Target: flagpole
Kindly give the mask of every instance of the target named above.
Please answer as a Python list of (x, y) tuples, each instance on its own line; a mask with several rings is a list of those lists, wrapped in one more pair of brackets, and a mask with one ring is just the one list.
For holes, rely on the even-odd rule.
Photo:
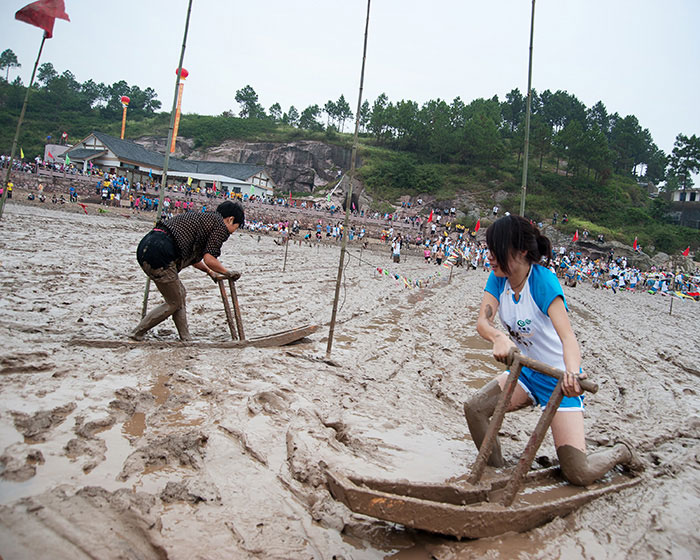
[(520, 215), (524, 217), (525, 213), (525, 205), (527, 186), (527, 178), (529, 155), (529, 140), (530, 126), (531, 104), (532, 92), (531, 88), (532, 68), (533, 39), (534, 31), (535, 0), (532, 0), (531, 28), (530, 33), (529, 57), (528, 80), (528, 91), (526, 107), (526, 118), (525, 129), (524, 152), (523, 168), (522, 177), (522, 187), (520, 209)]
[(35, 77), (38, 65), (43, 49), (44, 44), (47, 37), (45, 32), (44, 32), (38, 54), (34, 66), (29, 85), (26, 90), (25, 96), (12, 146), (10, 158), (8, 167), (3, 185), (4, 185), (3, 193), (0, 199), (0, 220), (2, 217), (8, 191), (7, 184), (9, 183), (15, 154), (21, 127), (27, 107), (29, 94)]
[[(164, 200), (164, 193), (167, 182), (167, 177), (170, 155), (170, 150), (169, 148), (173, 138), (176, 108), (183, 63), (186, 46), (192, 4), (192, 0), (189, 0), (186, 18), (184, 33), (175, 86), (175, 90), (169, 128), (168, 141), (166, 145), (159, 198), (155, 221), (157, 222), (161, 217)], [(150, 285), (150, 278), (147, 278), (144, 295), (142, 309), (142, 318), (146, 315), (148, 304), (148, 300)]]
[(366, 57), (370, 7), (371, 0), (367, 0), (367, 10), (360, 81), (356, 118), (351, 158), (351, 162), (349, 182), (346, 198), (345, 216), (343, 230), (343, 236), (333, 304), (332, 314), (329, 331), (326, 355), (326, 359), (330, 358), (332, 347), (334, 333), (343, 267), (347, 243), (350, 206), (351, 206), (353, 182), (355, 170), (361, 108)]

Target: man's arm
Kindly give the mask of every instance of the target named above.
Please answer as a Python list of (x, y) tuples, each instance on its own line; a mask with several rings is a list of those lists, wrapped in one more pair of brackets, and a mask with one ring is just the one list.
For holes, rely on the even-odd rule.
[(202, 261), (193, 265), (194, 267), (205, 271), (213, 278), (217, 280), (216, 276), (219, 275), (236, 280), (241, 276), (240, 272), (232, 271), (227, 270), (219, 260), (209, 253), (205, 253)]

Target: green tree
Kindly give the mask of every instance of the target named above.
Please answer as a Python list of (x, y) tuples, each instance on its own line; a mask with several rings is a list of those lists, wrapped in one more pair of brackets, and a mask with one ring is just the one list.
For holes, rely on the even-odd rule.
[(37, 81), (43, 84), (44, 87), (48, 87), (48, 86), (54, 79), (58, 77), (58, 73), (50, 62), (41, 64), (38, 68), (37, 75)]
[(632, 173), (637, 164), (641, 162), (646, 158), (648, 133), (643, 130), (635, 116), (629, 115), (621, 119), (614, 114), (610, 137), (610, 147), (613, 152), (614, 161), (613, 159), (614, 171), (619, 172)]
[(415, 152), (419, 151), (425, 141), (425, 137), (421, 133), (424, 129), (424, 124), (417, 103), (412, 101), (406, 101), (402, 100), (397, 102), (394, 108), (392, 125), (394, 129), (395, 135), (394, 145), (399, 149)]
[(297, 109), (292, 105), (290, 107), (288, 112), (283, 114), (282, 121), (283, 123), (293, 127), (297, 126), (299, 122), (299, 114)]
[(534, 148), (533, 153), (537, 155), (539, 159), (539, 169), (542, 169), (544, 156), (550, 152), (553, 133), (551, 125), (538, 113), (532, 116), (531, 121), (531, 125), (530, 138), (532, 147)]
[(687, 189), (693, 186), (692, 174), (697, 174), (700, 170), (700, 138), (695, 135), (689, 137), (681, 133), (679, 133), (675, 140), (673, 149), (669, 159), (669, 175), (677, 179), (680, 189)]
[(336, 120), (338, 116), (337, 106), (332, 100), (328, 100), (324, 106), (323, 110), (326, 114), (327, 122), (327, 126), (330, 126), (332, 122)]
[(598, 101), (594, 106), (587, 110), (586, 117), (587, 123), (590, 127), (597, 125), (600, 130), (607, 135), (610, 133), (610, 118), (606, 108), (602, 101)]
[(360, 120), (359, 124), (361, 129), (366, 132), (370, 120), (371, 114), (370, 103), (366, 100), (361, 104), (360, 115)]
[(18, 60), (16, 54), (10, 49), (5, 49), (0, 55), (0, 71), (4, 69), (6, 70), (6, 76), (5, 80), (9, 82), (9, 73), (10, 69), (22, 67)]
[(656, 184), (664, 180), (666, 176), (666, 171), (669, 161), (668, 156), (653, 143), (647, 160), (647, 164), (645, 176), (649, 180)]
[(353, 117), (353, 113), (350, 106), (342, 93), (340, 97), (335, 104), (336, 110), (336, 116), (338, 121), (340, 125), (340, 131), (343, 132), (344, 126), (345, 121)]
[(303, 110), (299, 119), (299, 128), (315, 131), (323, 131), (323, 125), (317, 120), (321, 114), (321, 109), (316, 103)]
[(377, 97), (373, 104), (369, 124), (369, 129), (379, 143), (383, 143), (392, 136), (389, 125), (392, 111), (388, 98), (384, 92)]
[(281, 121), (282, 117), (282, 111), (280, 103), (274, 103), (269, 109), (269, 115), (272, 120), (277, 123)]
[(240, 116), (242, 118), (264, 118), (265, 116), (264, 110), (258, 102), (258, 96), (254, 89), (249, 85), (247, 85), (243, 88), (236, 91), (235, 97), (235, 101), (241, 105)]
[(512, 135), (525, 115), (526, 105), (526, 100), (517, 87), (506, 95), (506, 101), (501, 104), (501, 110), (502, 118), (508, 126)]
[(456, 143), (454, 140), (454, 132), (450, 122), (450, 108), (445, 101), (439, 99), (429, 101), (424, 104), (420, 112), (420, 120), (426, 126), (427, 138), (425, 138), (429, 155), (442, 163), (444, 157), (454, 150)]

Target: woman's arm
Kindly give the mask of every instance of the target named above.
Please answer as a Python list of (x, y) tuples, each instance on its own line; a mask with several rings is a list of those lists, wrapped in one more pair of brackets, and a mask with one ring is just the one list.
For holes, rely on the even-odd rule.
[[(583, 391), (580, 387), (577, 378), (579, 374), (581, 363), (581, 358), (580, 349), (577, 340), (570, 323), (563, 299), (558, 296), (553, 300), (548, 310), (548, 314), (557, 333), (562, 342), (564, 359), (567, 374), (563, 381), (563, 391), (565, 395), (571, 397), (581, 395)], [(585, 378), (585, 374), (581, 374), (580, 377)]]
[(477, 322), (477, 331), (481, 337), (493, 344), (493, 355), (496, 360), (505, 363), (511, 350), (515, 345), (505, 333), (497, 328), (495, 324), (495, 318), (499, 303), (497, 299), (490, 293), (484, 292)]

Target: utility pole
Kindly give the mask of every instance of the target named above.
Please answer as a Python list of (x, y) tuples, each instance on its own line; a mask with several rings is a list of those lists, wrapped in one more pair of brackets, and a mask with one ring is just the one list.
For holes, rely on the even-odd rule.
[(529, 153), (529, 139), (530, 125), (531, 105), (532, 91), (531, 87), (532, 75), (532, 66), (533, 44), (534, 28), (535, 0), (532, 0), (531, 28), (530, 31), (529, 57), (528, 80), (528, 88), (526, 108), (525, 136), (524, 145), (524, 157), (523, 164), (520, 215), (524, 217), (525, 213), (525, 206), (527, 187), (527, 180)]

